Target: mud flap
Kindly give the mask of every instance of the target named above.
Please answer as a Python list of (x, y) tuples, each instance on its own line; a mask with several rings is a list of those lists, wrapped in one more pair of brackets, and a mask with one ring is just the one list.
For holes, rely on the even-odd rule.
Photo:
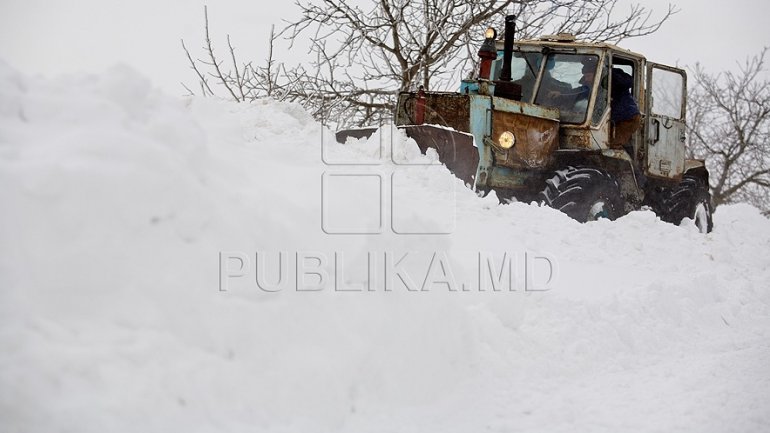
[(452, 173), (467, 185), (473, 186), (479, 160), (479, 154), (471, 134), (456, 131), (451, 129), (428, 125), (409, 125), (397, 127), (404, 130), (407, 136), (415, 140), (424, 155), (428, 148), (434, 148), (438, 154), (440, 160)]

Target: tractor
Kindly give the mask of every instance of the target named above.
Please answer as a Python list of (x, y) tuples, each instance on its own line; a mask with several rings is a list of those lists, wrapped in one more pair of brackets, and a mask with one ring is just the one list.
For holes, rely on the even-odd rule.
[[(662, 220), (676, 224), (689, 217), (703, 234), (712, 230), (712, 209), (708, 173), (703, 160), (687, 159), (685, 154), (686, 74), (684, 70), (647, 61), (644, 56), (610, 44), (577, 41), (571, 33), (545, 36), (535, 40), (515, 40), (515, 16), (506, 16), (504, 40), (498, 40), (496, 30), (489, 28), (479, 52), (478, 79), (463, 80), (459, 92), (427, 92), (422, 89), (400, 93), (394, 115), (396, 126), (416, 141), (423, 152), (433, 147), (446, 167), (482, 196), (493, 191), (502, 200), (534, 201), (554, 208), (581, 222), (604, 218), (613, 219), (643, 207), (651, 208)], [(638, 108), (637, 127), (625, 132), (625, 142), (618, 143), (619, 126), (613, 119), (613, 81), (620, 70), (630, 79), (630, 93)]]

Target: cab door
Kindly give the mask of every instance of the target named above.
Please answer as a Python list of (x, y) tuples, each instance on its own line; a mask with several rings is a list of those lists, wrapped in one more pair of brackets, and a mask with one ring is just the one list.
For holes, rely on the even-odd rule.
[(649, 63), (647, 67), (646, 110), (646, 130), (647, 144), (646, 171), (648, 176), (674, 180), (680, 180), (684, 170), (685, 160), (685, 148), (686, 132), (685, 128), (686, 110), (686, 74), (683, 70), (653, 63)]

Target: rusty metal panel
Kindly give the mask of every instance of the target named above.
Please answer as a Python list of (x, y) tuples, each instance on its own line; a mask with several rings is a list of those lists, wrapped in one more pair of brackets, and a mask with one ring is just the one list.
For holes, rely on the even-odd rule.
[(594, 144), (594, 136), (591, 129), (587, 128), (566, 128), (562, 127), (560, 133), (560, 148), (563, 149), (590, 150), (595, 150), (600, 148), (599, 146)]
[[(470, 96), (457, 93), (447, 93), (425, 92), (425, 105), (424, 124), (450, 127), (458, 131), (470, 132)], [(417, 92), (404, 92), (399, 95), (396, 117), (396, 126), (417, 124), (415, 113), (416, 104), (418, 96)]]
[(493, 105), (496, 110), (527, 115), (557, 121), (559, 120), (560, 116), (559, 110), (555, 108), (546, 107), (518, 101), (496, 97), (493, 100)]
[[(543, 168), (548, 164), (551, 156), (558, 146), (558, 140), (559, 122), (555, 120), (516, 113), (494, 110), (492, 116), (492, 129), (491, 138), (496, 165), (517, 168)], [(515, 138), (515, 145), (510, 149), (506, 150), (500, 147), (497, 142), (499, 136), (506, 131), (512, 132)]]

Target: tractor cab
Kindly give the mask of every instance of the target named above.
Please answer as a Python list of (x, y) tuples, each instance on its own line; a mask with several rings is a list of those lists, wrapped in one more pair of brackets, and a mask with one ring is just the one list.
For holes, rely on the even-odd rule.
[[(510, 78), (503, 77), (504, 51), (502, 41), (496, 41), (496, 57), (491, 63), (489, 77), (480, 76), (479, 81), (488, 80), (498, 86), (504, 86), (507, 91), (492, 90), (490, 95), (510, 98), (525, 103), (558, 110), (558, 116), (562, 132), (560, 149), (607, 149), (611, 132), (610, 117), (612, 78), (612, 70), (616, 69), (626, 74), (632, 82), (631, 94), (641, 111), (645, 98), (641, 71), (645, 64), (645, 57), (609, 44), (578, 42), (569, 33), (553, 36), (546, 36), (538, 40), (520, 40), (512, 46), (510, 58)], [(476, 80), (464, 80), (461, 86), (461, 92), (477, 92), (483, 94), (489, 86), (478, 86)]]
[[(685, 130), (686, 74), (683, 70), (649, 62), (641, 55), (610, 44), (575, 41), (574, 35), (558, 34), (534, 40), (520, 40), (510, 45), (510, 60), (506, 60), (505, 41), (486, 42), (481, 51), (482, 65), (478, 80), (463, 80), (460, 93), (474, 93), (506, 98), (558, 111), (559, 129), (559, 150), (604, 151), (607, 156), (635, 161), (647, 175), (664, 180), (680, 180), (686, 168), (684, 148)], [(630, 133), (630, 137), (619, 140), (615, 122), (617, 113), (613, 113), (613, 96), (622, 77), (628, 87), (622, 91), (629, 92), (641, 115), (641, 125)], [(490, 56), (493, 45), (495, 56)]]
[[(601, 87), (597, 72), (606, 74), (607, 70), (601, 71), (600, 66), (605, 54), (599, 49), (590, 49), (579, 52), (572, 50), (565, 52), (555, 51), (534, 42), (530, 44), (516, 44), (511, 59), (511, 82), (518, 86), (520, 92), (512, 99), (560, 110), (559, 120), (563, 124), (582, 125), (590, 118), (588, 109), (598, 93), (599, 101), (596, 105), (598, 113), (603, 113), (607, 105), (606, 94), (607, 80)], [(503, 52), (501, 48), (498, 54), (499, 60), (491, 70), (490, 81), (500, 81)], [(460, 91), (473, 85), (471, 81), (464, 81)]]

